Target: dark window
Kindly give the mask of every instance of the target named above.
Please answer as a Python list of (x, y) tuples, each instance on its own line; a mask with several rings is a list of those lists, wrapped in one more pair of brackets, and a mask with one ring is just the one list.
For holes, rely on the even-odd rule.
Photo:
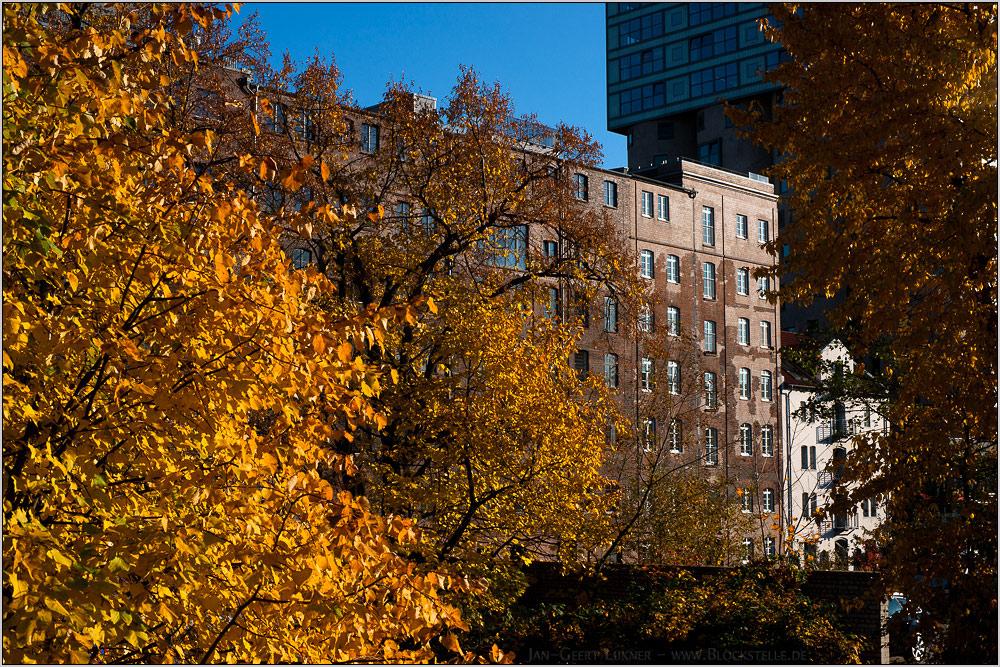
[(720, 166), (720, 142), (715, 141), (698, 145), (699, 156), (698, 160), (704, 164), (715, 166)]
[(297, 270), (304, 270), (311, 264), (311, 251), (306, 249), (297, 248), (292, 250), (292, 260), (293, 268)]
[(732, 52), (738, 50), (738, 39), (737, 26), (730, 26), (690, 39), (690, 61), (693, 62)]
[(738, 83), (738, 70), (737, 63), (733, 62), (693, 72), (690, 75), (690, 96), (694, 98), (720, 92), (737, 87)]
[(620, 73), (620, 80), (625, 81), (664, 70), (663, 48), (655, 48), (622, 57), (619, 61)]
[(689, 3), (689, 25), (694, 26), (734, 15), (737, 10), (737, 3), (731, 2), (727, 3)]
[(656, 12), (651, 14), (619, 23), (619, 46), (626, 46), (661, 36), (663, 32), (663, 12)]
[(378, 126), (366, 124), (362, 124), (361, 129), (361, 143), (362, 151), (367, 152), (373, 152), (379, 148), (379, 130)]
[(626, 115), (660, 107), (665, 104), (665, 86), (663, 82), (645, 85), (622, 91), (619, 98), (620, 104), (620, 115)]
[(586, 175), (577, 173), (574, 176), (575, 189), (574, 194), (577, 199), (584, 201), (588, 201), (588, 178)]
[(770, 52), (765, 55), (765, 69), (770, 70), (775, 68), (782, 62), (784, 62), (790, 59), (785, 49), (779, 49), (781, 50)]
[(604, 205), (611, 207), (617, 207), (617, 183), (610, 181), (604, 181)]
[(586, 350), (577, 350), (574, 356), (574, 369), (581, 381), (585, 380), (589, 371), (589, 352)]

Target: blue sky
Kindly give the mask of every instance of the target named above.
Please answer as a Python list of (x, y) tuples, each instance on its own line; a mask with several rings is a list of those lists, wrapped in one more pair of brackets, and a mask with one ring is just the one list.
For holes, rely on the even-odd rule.
[(344, 86), (352, 90), (357, 101), (364, 106), (378, 102), (390, 78), (412, 82), (416, 88), (441, 100), (452, 90), (461, 65), (474, 67), (485, 82), (499, 81), (510, 93), (518, 113), (534, 112), (541, 123), (554, 124), (561, 121), (584, 128), (603, 146), (606, 168), (626, 165), (625, 137), (606, 131), (606, 69), (603, 3), (251, 3), (244, 4), (234, 26), (256, 10), (269, 41), (275, 66), (285, 51), (300, 62), (317, 52), (322, 56), (333, 55), (344, 78)]

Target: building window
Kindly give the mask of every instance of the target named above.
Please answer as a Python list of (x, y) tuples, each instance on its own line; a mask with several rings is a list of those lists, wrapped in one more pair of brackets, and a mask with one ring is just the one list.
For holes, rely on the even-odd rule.
[(711, 207), (703, 206), (702, 213), (703, 241), (703, 245), (714, 246), (715, 240), (714, 209)]
[(614, 423), (609, 423), (606, 428), (606, 441), (609, 446), (613, 448), (617, 443), (617, 431), (616, 427)]
[(749, 368), (740, 368), (739, 371), (738, 383), (739, 387), (739, 399), (749, 399), (750, 395), (750, 378), (751, 376)]
[(588, 177), (583, 174), (576, 173), (574, 176), (574, 195), (578, 200), (587, 201), (589, 196)]
[(619, 58), (620, 76), (620, 81), (626, 81), (664, 70), (663, 47), (658, 47)]
[(669, 221), (669, 199), (666, 195), (657, 195), (657, 218), (662, 221)]
[(409, 202), (399, 202), (396, 209), (397, 217), (401, 219), (404, 223), (409, 220), (411, 212), (411, 208)]
[(871, 416), (871, 407), (866, 405), (864, 408), (864, 420), (863, 422), (865, 427), (871, 427), (872, 423)]
[(770, 371), (765, 370), (761, 372), (761, 401), (772, 401), (772, 376)]
[(714, 300), (716, 295), (715, 266), (712, 262), (705, 262), (703, 265), (703, 297), (707, 300)]
[(554, 259), (558, 257), (558, 242), (551, 240), (543, 241), (543, 253), (545, 257), (550, 259)]
[(286, 111), (284, 106), (278, 103), (273, 103), (271, 106), (272, 114), (266, 117), (265, 124), (265, 128), (272, 133), (276, 134), (280, 134), (284, 133), (286, 124)]
[(716, 408), (718, 404), (717, 391), (717, 374), (711, 371), (706, 371), (704, 374), (705, 396), (705, 403), (706, 407), (712, 409)]
[(760, 219), (758, 221), (758, 239), (759, 243), (766, 243), (770, 241), (769, 234), (769, 221)]
[(741, 456), (753, 456), (752, 424), (745, 423), (740, 426), (739, 439)]
[(741, 490), (742, 510), (745, 513), (751, 513), (753, 510), (753, 497), (751, 489), (746, 488)]
[(679, 283), (679, 258), (675, 255), (668, 255), (666, 261), (666, 281), (672, 283)]
[(749, 270), (746, 268), (738, 268), (736, 275), (737, 281), (736, 290), (738, 295), (748, 295), (749, 291)]
[(680, 453), (683, 451), (682, 436), (682, 424), (680, 419), (675, 418), (670, 420), (670, 426), (668, 430), (668, 439), (669, 449), (671, 453)]
[(642, 278), (652, 279), (654, 276), (654, 255), (652, 251), (648, 250), (642, 250), (640, 253), (640, 274)]
[(644, 356), (641, 361), (640, 385), (643, 392), (652, 392), (654, 382), (653, 367), (653, 359)]
[(617, 183), (610, 181), (604, 181), (603, 188), (604, 205), (615, 208), (617, 207)]
[(738, 318), (738, 344), (748, 346), (749, 344), (749, 318)]
[(658, 37), (663, 34), (663, 13), (659, 11), (645, 16), (622, 22), (619, 26), (619, 46), (626, 46)]
[(652, 218), (653, 200), (653, 192), (643, 191), (641, 193), (641, 215), (648, 218)]
[(760, 325), (761, 327), (761, 347), (770, 349), (772, 347), (771, 330), (771, 323), (767, 321), (761, 321)]
[(774, 453), (773, 425), (763, 425), (761, 429), (761, 440), (762, 456), (767, 457), (773, 457)]
[(759, 298), (763, 299), (767, 299), (767, 294), (770, 290), (770, 282), (769, 277), (762, 277), (758, 279), (758, 294)]
[(705, 463), (708, 465), (718, 465), (718, 436), (717, 429), (713, 427), (707, 427), (705, 430)]
[(715, 354), (717, 350), (716, 341), (716, 322), (709, 320), (704, 320), (704, 352), (707, 354)]
[(651, 333), (654, 331), (654, 319), (652, 310), (648, 304), (644, 304), (640, 309), (639, 318), (639, 329), (644, 332)]
[(765, 540), (765, 554), (768, 558), (772, 558), (776, 557), (776, 543), (774, 537), (766, 537)]
[(361, 124), (361, 147), (363, 152), (370, 153), (376, 151), (379, 146), (379, 127), (374, 125)]
[(671, 306), (667, 308), (667, 331), (668, 335), (677, 336), (679, 335), (680, 321), (680, 313), (679, 308)]
[(867, 499), (862, 501), (862, 511), (864, 517), (877, 518), (877, 504), (875, 499)]
[(585, 380), (589, 372), (589, 352), (586, 350), (577, 350), (574, 355), (574, 368), (581, 382)]
[(714, 141), (701, 144), (698, 147), (698, 159), (701, 163), (712, 166), (720, 166), (721, 162), (720, 152), (721, 146), (720, 141)]
[(665, 103), (665, 84), (660, 82), (640, 86), (622, 91), (619, 95), (619, 115), (623, 116), (662, 107)]
[(802, 519), (808, 519), (815, 515), (817, 511), (817, 495), (814, 493), (803, 492), (801, 497), (802, 503)]
[(690, 54), (689, 61), (693, 62), (710, 58), (735, 51), (738, 47), (738, 26), (729, 26), (694, 38), (690, 39)]
[(693, 26), (698, 25), (734, 15), (737, 11), (737, 7), (738, 3), (732, 2), (726, 3), (691, 3), (687, 5), (689, 13), (689, 25)]
[(546, 317), (551, 318), (559, 318), (561, 314), (561, 305), (560, 290), (551, 286), (548, 290), (548, 302), (546, 308)]
[(739, 214), (736, 217), (736, 234), (737, 238), (746, 239), (748, 231), (748, 223), (747, 216)]
[(604, 369), (605, 379), (608, 387), (614, 388), (618, 388), (618, 356), (614, 353), (605, 353)]
[(298, 270), (305, 270), (311, 263), (311, 251), (307, 249), (297, 248), (292, 250), (291, 256), (293, 269)]
[(604, 330), (610, 332), (618, 332), (617, 307), (617, 303), (615, 297), (605, 297), (605, 313)]
[(736, 61), (692, 72), (690, 76), (690, 98), (696, 98), (731, 89), (738, 86), (738, 65)]
[(749, 538), (743, 538), (742, 541), (743, 554), (743, 558), (744, 562), (748, 562), (754, 559), (754, 548), (753, 541)]
[(816, 461), (816, 446), (802, 446), (800, 450), (801, 458), (801, 470), (815, 470), (817, 466)]
[[(528, 232), (528, 225), (517, 225), (509, 227), (494, 228), (489, 237), (478, 242), (478, 247), (486, 256), (486, 263), (498, 267), (525, 270), (527, 262)], [(429, 235), (433, 234), (435, 226), (434, 212), (430, 210), (424, 210), (423, 223), (425, 232)]]
[(773, 489), (765, 488), (762, 493), (762, 510), (765, 512), (773, 512), (775, 508), (775, 493)]
[(667, 372), (668, 392), (675, 395), (680, 394), (680, 386), (681, 382), (680, 375), (680, 370), (678, 362), (674, 361), (668, 361), (667, 368)]
[(656, 425), (655, 418), (651, 418), (643, 420), (643, 427), (642, 431), (643, 435), (643, 449), (648, 452), (652, 451), (656, 441)]

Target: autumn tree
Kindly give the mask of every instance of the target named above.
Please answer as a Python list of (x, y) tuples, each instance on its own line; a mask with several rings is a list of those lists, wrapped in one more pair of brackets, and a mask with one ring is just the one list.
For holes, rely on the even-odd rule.
[(997, 281), (996, 203), (997, 199), (997, 5), (869, 5), (775, 6), (768, 36), (784, 45), (792, 59), (764, 76), (787, 87), (771, 119), (736, 114), (738, 122), (753, 122), (753, 137), (784, 159), (770, 171), (774, 178), (788, 181), (792, 220), (770, 250), (787, 242), (791, 251), (776, 271), (795, 278), (783, 284), (782, 298), (804, 301), (841, 292), (843, 300), (830, 314), (831, 322), (857, 359), (884, 345), (881, 361), (894, 386), (888, 407), (889, 433), (860, 436), (847, 462), (845, 480), (857, 483), (847, 502), (879, 496), (888, 498), (888, 516), (879, 532), (887, 590), (901, 590), (923, 613), (922, 632), (945, 651), (946, 660), (996, 661)]
[[(445, 589), (468, 588), (469, 582), (421, 571), (399, 554), (420, 545), (419, 531), (410, 520), (373, 514), (367, 501), (330, 485), (324, 472), (350, 469), (352, 462), (327, 445), (359, 428), (386, 424), (371, 402), (390, 375), (373, 354), (403, 322), (416, 323), (416, 305), (360, 306), (346, 317), (316, 305), (335, 290), (320, 272), (292, 270), (279, 242), (286, 229), (242, 193), (194, 168), (218, 140), (210, 129), (183, 130), (168, 119), (174, 101), (161, 61), (196, 66), (188, 34), (221, 18), (220, 10), (195, 6), (145, 6), (128, 13), (83, 7), (6, 4), (3, 9), (3, 259), (3, 654), (10, 662), (257, 661), (423, 661), (459, 650), (451, 629), (464, 627), (457, 610), (440, 600)], [(251, 158), (233, 159), (233, 167), (261, 173)], [(332, 220), (339, 215), (324, 209), (316, 215)]]

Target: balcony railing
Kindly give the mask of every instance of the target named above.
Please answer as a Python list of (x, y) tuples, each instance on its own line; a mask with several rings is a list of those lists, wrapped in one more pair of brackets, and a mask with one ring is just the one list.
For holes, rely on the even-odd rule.
[(821, 423), (816, 429), (816, 436), (817, 442), (829, 442), (856, 435), (861, 432), (860, 423), (854, 420), (840, 419), (835, 420), (831, 420)]

